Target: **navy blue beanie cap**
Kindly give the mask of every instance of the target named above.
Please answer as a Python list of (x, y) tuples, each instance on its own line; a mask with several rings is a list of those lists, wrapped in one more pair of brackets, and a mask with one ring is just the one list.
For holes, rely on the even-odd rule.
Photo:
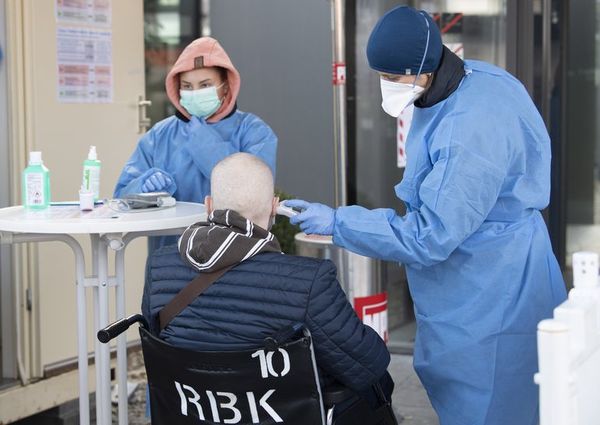
[[(409, 75), (416, 75), (420, 69), (421, 74), (436, 71), (441, 59), (443, 46), (439, 29), (437, 25), (428, 13), (405, 6), (400, 6), (389, 11), (380, 18), (370, 35), (367, 46), (367, 56), (370, 67), (377, 71), (394, 74)], [(429, 33), (429, 43), (426, 42)]]

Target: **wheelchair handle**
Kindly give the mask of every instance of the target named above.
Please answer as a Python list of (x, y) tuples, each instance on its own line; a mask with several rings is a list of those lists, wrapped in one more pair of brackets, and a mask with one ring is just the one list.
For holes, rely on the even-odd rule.
[(98, 331), (97, 336), (98, 340), (102, 343), (107, 343), (111, 340), (127, 330), (129, 327), (135, 323), (141, 323), (141, 326), (148, 328), (147, 320), (140, 314), (134, 314), (119, 320), (110, 324), (106, 327)]

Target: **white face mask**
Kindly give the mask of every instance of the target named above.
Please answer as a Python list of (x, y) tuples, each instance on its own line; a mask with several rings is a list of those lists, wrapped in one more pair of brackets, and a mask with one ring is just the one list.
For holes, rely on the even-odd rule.
[(424, 90), (424, 88), (417, 85), (394, 82), (382, 79), (380, 79), (380, 83), (382, 95), (382, 107), (385, 112), (391, 116), (397, 118), (404, 109), (415, 102), (421, 95)]

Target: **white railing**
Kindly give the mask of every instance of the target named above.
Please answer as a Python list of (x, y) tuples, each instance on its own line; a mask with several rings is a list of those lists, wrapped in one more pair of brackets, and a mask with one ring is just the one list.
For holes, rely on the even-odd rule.
[(554, 318), (540, 322), (538, 326), (538, 346), (539, 372), (535, 377), (535, 382), (540, 386), (540, 425), (600, 425), (600, 284), (598, 276), (599, 262), (597, 253), (580, 252), (573, 255), (574, 288), (570, 291), (568, 300), (555, 309)]

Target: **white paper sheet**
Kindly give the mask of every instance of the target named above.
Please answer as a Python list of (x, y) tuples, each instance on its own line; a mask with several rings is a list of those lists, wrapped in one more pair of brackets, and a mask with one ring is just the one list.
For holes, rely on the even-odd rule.
[(56, 0), (56, 18), (58, 23), (72, 23), (99, 26), (106, 27), (110, 27), (111, 23), (112, 7), (111, 0)]
[(112, 62), (112, 31), (57, 27), (57, 34), (58, 94), (58, 100), (62, 103), (112, 103), (113, 91)]

